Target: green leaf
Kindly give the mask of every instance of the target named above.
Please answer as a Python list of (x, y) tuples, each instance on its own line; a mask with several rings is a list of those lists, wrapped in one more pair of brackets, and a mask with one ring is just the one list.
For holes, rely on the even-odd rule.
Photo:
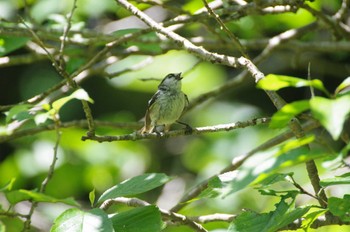
[(10, 191), (11, 190), (16, 179), (14, 178), (11, 179), (11, 180), (2, 187), (0, 188), (0, 192), (6, 191)]
[(291, 223), (295, 220), (302, 217), (312, 207), (292, 208), (294, 204), (296, 194), (287, 194), (281, 198), (280, 202), (276, 204), (276, 209), (268, 213), (259, 214), (254, 212), (248, 211), (241, 214), (230, 224), (228, 231), (231, 232), (272, 232), (276, 231), (281, 228), (282, 228)]
[(292, 118), (304, 111), (309, 109), (310, 105), (308, 100), (300, 100), (302, 101), (297, 101), (287, 104), (274, 114), (269, 125), (272, 128), (282, 128), (286, 126)]
[(277, 172), (283, 168), (290, 167), (297, 164), (306, 162), (306, 161), (324, 156), (326, 154), (316, 151), (309, 151), (304, 145), (311, 143), (314, 139), (313, 135), (299, 139), (292, 140), (284, 144), (269, 151), (262, 152), (255, 155), (246, 160), (242, 166), (237, 170), (219, 175), (219, 176), (210, 180), (209, 181), (207, 189), (200, 194), (199, 197), (224, 197), (235, 192), (240, 190), (253, 183), (259, 183), (272, 174)]
[(6, 117), (6, 123), (10, 123), (9, 122), (14, 119), (19, 121), (33, 117), (29, 114), (28, 109), (29, 109), (33, 106), (29, 104), (20, 104), (22, 105), (17, 105), (11, 108), (8, 113)]
[(55, 113), (59, 112), (59, 111), (62, 107), (64, 105), (69, 101), (73, 99), (83, 100), (88, 101), (92, 103), (93, 103), (93, 100), (91, 99), (86, 91), (82, 89), (78, 89), (69, 96), (61, 98), (57, 100), (52, 103), (52, 109), (53, 109)]
[(270, 189), (260, 189), (258, 190), (261, 195), (270, 196), (279, 196), (287, 194), (297, 194), (300, 192), (297, 190), (286, 190), (278, 191)]
[(52, 227), (50, 231), (53, 232), (81, 232), (85, 231), (92, 232), (110, 232), (114, 231), (113, 229), (112, 222), (108, 219), (108, 215), (102, 210), (98, 208), (86, 212), (79, 209), (73, 208), (65, 211), (60, 216), (56, 218)]
[(338, 216), (342, 221), (346, 222), (350, 222), (350, 196), (349, 194), (345, 194), (343, 198), (330, 197), (328, 200), (328, 207), (330, 211), (333, 215)]
[(274, 173), (265, 178), (264, 179), (257, 182), (254, 183), (256, 184), (258, 184), (262, 187), (267, 187), (272, 185), (278, 182), (288, 181), (287, 179), (293, 176), (294, 173)]
[(126, 180), (119, 184), (111, 188), (104, 192), (98, 200), (98, 204), (106, 200), (118, 197), (134, 195), (149, 191), (166, 183), (171, 180), (171, 178), (161, 173), (149, 173), (151, 174), (146, 174), (134, 177), (130, 179)]
[(350, 77), (348, 77), (336, 88), (335, 93), (335, 95), (342, 94), (344, 94), (349, 93), (350, 89)]
[(89, 193), (89, 198), (91, 207), (93, 207), (95, 202), (95, 189), (94, 189), (90, 192)]
[(15, 37), (5, 36), (1, 36), (0, 39), (0, 56), (3, 56), (15, 50), (24, 46), (30, 39), (31, 38), (23, 37)]
[(277, 91), (277, 90), (288, 87), (295, 87), (297, 88), (302, 87), (311, 86), (322, 91), (329, 96), (328, 92), (321, 81), (317, 79), (309, 80), (307, 80), (295, 77), (280, 75), (270, 74), (265, 77), (265, 78), (261, 80), (257, 83), (257, 87), (262, 89), (269, 90)]
[[(208, 187), (200, 193), (199, 198), (214, 198), (219, 196), (223, 196), (231, 192), (233, 190), (225, 182), (225, 177), (223, 177), (223, 175), (226, 175), (226, 177), (232, 175), (230, 174), (235, 175), (236, 172), (231, 172), (223, 174), (222, 175), (211, 178), (208, 183)], [(234, 176), (229, 179), (234, 178)]]
[(156, 206), (152, 205), (133, 209), (125, 212), (119, 213), (111, 217), (112, 224), (115, 231), (122, 232), (146, 232), (155, 231), (153, 232), (161, 231), (162, 225), (161, 214)]
[(117, 37), (121, 37), (127, 34), (131, 34), (141, 31), (141, 29), (139, 28), (131, 28), (127, 29), (123, 29), (115, 31), (110, 34), (112, 34)]
[(350, 184), (350, 171), (349, 173), (343, 174), (343, 175), (332, 178), (330, 178), (324, 179), (320, 181), (320, 185), (323, 187), (326, 187), (334, 185), (349, 184)]
[(320, 122), (327, 130), (331, 135), (334, 140), (338, 139), (342, 131), (344, 123), (347, 118), (350, 111), (350, 94), (348, 94), (335, 99), (328, 99), (320, 97), (315, 97), (310, 100), (310, 106), (313, 116), (320, 121)]
[(11, 191), (6, 193), (6, 197), (8, 201), (12, 204), (16, 204), (16, 203), (27, 200), (31, 200), (37, 202), (46, 202), (55, 203), (60, 202), (69, 205), (75, 206), (79, 206), (79, 202), (78, 204), (74, 199), (70, 198), (62, 199), (58, 199), (39, 192), (26, 190), (25, 189), (21, 189), (19, 190)]
[(62, 107), (64, 105), (69, 101), (73, 99), (71, 96), (65, 96), (67, 97), (63, 97), (57, 100), (52, 103), (52, 109), (54, 110), (53, 112), (57, 113)]
[(88, 94), (85, 90), (80, 88), (80, 89), (77, 90), (70, 95), (72, 96), (70, 97), (75, 98), (79, 100), (84, 100), (89, 102), (92, 103), (94, 102), (93, 99), (90, 98)]
[(304, 230), (305, 231), (309, 231), (309, 229), (315, 220), (326, 213), (329, 210), (321, 209), (323, 210), (319, 210), (308, 214), (303, 218), (306, 219), (302, 221), (302, 226), (301, 226)]

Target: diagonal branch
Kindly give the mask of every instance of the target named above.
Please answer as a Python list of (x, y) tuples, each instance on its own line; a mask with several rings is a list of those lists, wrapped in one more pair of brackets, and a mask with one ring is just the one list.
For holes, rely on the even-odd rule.
[(202, 0), (209, 14), (217, 21), (221, 28), (222, 29), (226, 32), (232, 41), (233, 41), (240, 52), (244, 57), (249, 58), (246, 52), (244, 47), (242, 45), (237, 37), (228, 29), (224, 23), (220, 18), (219, 15), (214, 12), (207, 2), (207, 0)]
[(241, 67), (245, 67), (250, 73), (254, 78), (256, 82), (263, 78), (264, 74), (260, 71), (257, 68), (250, 60), (244, 57), (239, 57), (239, 58), (221, 54), (215, 53), (210, 52), (203, 48), (195, 45), (191, 42), (185, 38), (162, 26), (147, 15), (131, 4), (125, 0), (116, 0), (119, 4), (136, 16), (141, 20), (147, 24), (150, 28), (162, 34), (173, 41), (177, 44), (182, 47), (187, 51), (201, 58), (201, 59), (215, 63), (219, 63), (227, 66), (236, 68)]

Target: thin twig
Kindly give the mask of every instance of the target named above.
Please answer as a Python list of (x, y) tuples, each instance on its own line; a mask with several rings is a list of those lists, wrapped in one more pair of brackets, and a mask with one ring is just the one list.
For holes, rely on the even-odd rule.
[(244, 57), (249, 58), (244, 48), (237, 37), (228, 29), (224, 23), (220, 18), (220, 16), (213, 11), (207, 2), (207, 0), (202, 0), (209, 14), (217, 21), (220, 26), (220, 28), (224, 30), (228, 35), (230, 38), (234, 43), (240, 52)]
[[(46, 190), (47, 185), (52, 178), (57, 160), (58, 160), (58, 148), (61, 138), (61, 132), (59, 126), (60, 122), (56, 115), (55, 117), (54, 115), (55, 120), (56, 140), (55, 146), (54, 147), (53, 158), (46, 177), (42, 183), (39, 190), (40, 193), (44, 193)], [(38, 204), (39, 203), (34, 201), (32, 204), (25, 222), (24, 223), (23, 231), (29, 231), (30, 229), (31, 222), (31, 218)]]
[[(308, 80), (311, 81), (311, 62), (309, 62), (308, 65)], [(310, 87), (311, 98), (315, 97), (315, 93), (314, 88), (311, 84)]]
[(305, 190), (301, 185), (296, 182), (292, 176), (289, 176), (290, 179), (292, 184), (301, 192), (299, 193), (305, 194), (319, 201), (320, 199), (316, 196)]
[(350, 2), (350, 0), (343, 0), (341, 6), (334, 16), (332, 17), (339, 22), (345, 19), (347, 11), (348, 12), (349, 12)]
[(162, 26), (147, 15), (131, 4), (125, 0), (116, 0), (119, 4), (136, 16), (154, 30), (162, 34), (177, 44), (181, 46), (187, 51), (203, 59), (204, 60), (225, 65), (236, 68), (239, 67), (245, 67), (250, 73), (254, 78), (256, 82), (264, 77), (264, 74), (248, 59), (244, 57), (240, 57), (238, 58), (230, 56), (214, 53), (208, 51), (202, 47), (197, 46), (185, 38)]
[[(8, 135), (0, 135), (0, 143), (7, 142), (16, 139), (37, 134), (42, 132), (44, 131), (48, 131), (55, 130), (55, 124), (50, 124), (48, 125), (40, 125), (36, 127), (16, 131)], [(141, 128), (143, 124), (141, 123), (143, 122), (110, 122), (104, 121), (94, 120), (95, 124), (96, 125), (100, 127), (116, 128), (121, 129), (125, 129), (136, 130)], [(60, 124), (60, 128), (68, 128), (72, 127), (87, 128), (88, 124), (87, 120), (73, 120), (75, 121), (65, 122)]]
[(73, 2), (73, 6), (70, 13), (69, 14), (67, 18), (67, 24), (66, 24), (64, 29), (62, 38), (59, 51), (59, 56), (58, 61), (59, 59), (59, 65), (62, 70), (66, 69), (65, 68), (64, 52), (66, 40), (67, 37), (71, 27), (71, 23), (72, 17), (76, 8), (76, 1), (78, 0), (74, 0)]

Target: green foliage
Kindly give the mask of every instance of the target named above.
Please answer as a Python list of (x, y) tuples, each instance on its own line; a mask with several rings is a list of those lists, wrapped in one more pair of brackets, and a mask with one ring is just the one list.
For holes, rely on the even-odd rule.
[[(89, 211), (82, 211), (79, 209), (70, 209), (62, 213), (55, 221), (51, 231), (55, 232), (66, 231), (84, 231), (84, 227), (92, 231), (112, 231), (112, 226), (115, 231), (123, 231), (127, 232), (138, 231), (161, 231), (162, 223), (160, 213), (157, 207), (151, 205), (134, 209), (108, 216), (103, 210), (96, 208)], [(114, 198), (139, 194), (148, 191), (161, 185), (169, 181), (171, 179), (163, 174), (153, 173), (155, 174), (146, 174), (129, 179), (115, 186), (108, 190), (99, 198), (98, 203)], [(95, 195), (93, 190), (89, 195), (92, 206), (94, 201)], [(44, 200), (40, 198), (33, 198), (33, 200), (41, 201), (48, 200), (45, 198)], [(10, 199), (9, 199), (12, 203), (16, 203)]]
[(271, 232), (276, 231), (288, 225), (288, 224), (301, 217), (308, 212), (311, 206), (294, 208), (294, 204), (296, 195), (294, 194), (288, 194), (281, 197), (280, 202), (275, 205), (276, 209), (268, 213), (259, 214), (259, 213), (249, 211), (241, 213), (231, 224), (228, 230), (230, 232), (253, 232), (257, 231), (266, 232)]
[(94, 189), (90, 192), (89, 193), (89, 199), (91, 207), (93, 207), (95, 202), (95, 189)]
[(31, 191), (23, 189), (19, 189), (21, 190), (15, 190), (7, 192), (6, 193), (6, 197), (9, 202), (14, 205), (15, 204), (19, 202), (29, 200), (39, 202), (44, 202), (55, 203), (60, 202), (69, 205), (75, 206), (79, 206), (79, 205), (75, 200), (71, 198), (65, 199), (58, 199), (36, 191)]
[(200, 194), (201, 197), (216, 197), (220, 196), (223, 197), (243, 189), (255, 181), (258, 183), (283, 168), (289, 167), (306, 161), (324, 156), (324, 154), (316, 152), (314, 153), (309, 152), (304, 146), (310, 143), (314, 140), (313, 136), (291, 141), (274, 149), (269, 152), (262, 152), (249, 159), (236, 171), (225, 173), (210, 180), (207, 189)]
[(348, 118), (350, 111), (350, 94), (345, 95), (334, 99), (327, 99), (319, 97), (315, 97), (310, 100), (310, 105), (311, 111), (314, 117), (320, 121), (320, 122), (327, 130), (332, 136), (334, 140), (337, 140), (342, 132), (345, 120)]
[(329, 198), (329, 210), (335, 215), (339, 217), (345, 222), (349, 222), (350, 220), (350, 196), (349, 194), (345, 194), (343, 198), (339, 198), (333, 197)]
[(287, 87), (307, 87), (307, 86), (315, 88), (320, 90), (329, 95), (327, 89), (326, 89), (321, 81), (317, 79), (309, 80), (288, 76), (269, 74), (263, 79), (258, 82), (257, 87), (267, 90), (272, 90), (276, 91)]
[(122, 196), (129, 196), (138, 194), (149, 191), (162, 185), (171, 180), (171, 178), (161, 173), (153, 173), (149, 174), (146, 174), (139, 176), (126, 180), (119, 184), (115, 186), (114, 186), (103, 193), (100, 197), (97, 202), (99, 204), (106, 200)]
[(308, 100), (303, 100), (299, 101), (295, 101), (291, 103), (285, 105), (279, 110), (274, 114), (269, 125), (270, 125), (271, 128), (282, 128), (286, 126), (287, 126), (291, 119), (310, 108), (310, 104)]
[(4, 36), (0, 36), (0, 56), (3, 56), (24, 46), (30, 39), (31, 38), (23, 37), (14, 37)]
[(335, 93), (336, 95), (349, 93), (350, 89), (350, 77), (348, 77), (336, 88)]
[[(208, 1), (217, 18), (210, 14), (201, 1), (121, 1), (131, 3), (151, 18), (162, 22), (156, 25), (164, 28), (164, 32), (156, 31), (154, 25), (147, 27), (134, 15), (115, 1), (107, 0), (77, 0), (74, 9), (72, 0), (15, 0), (0, 2), (0, 66), (1, 70), (0, 89), (0, 232), (5, 231), (64, 231), (164, 231), (168, 232), (189, 231), (276, 231), (295, 226), (307, 231), (320, 223), (335, 223), (331, 219), (340, 219), (342, 224), (350, 224), (349, 172), (337, 168), (348, 166), (349, 149), (350, 77), (346, 68), (349, 62), (348, 33), (344, 28), (349, 9), (341, 8), (343, 0), (329, 1)], [(246, 120), (250, 126), (233, 131), (181, 136), (147, 139), (147, 135), (139, 141), (114, 141), (106, 144), (87, 140), (81, 141), (82, 136), (97, 140), (102, 137), (112, 140), (124, 135), (133, 136), (141, 126), (147, 103), (165, 74), (177, 72), (183, 74), (182, 89), (189, 96), (190, 106), (181, 119), (193, 127), (222, 128), (227, 124), (244, 125)], [(298, 97), (275, 112), (270, 102), (249, 78), (255, 75), (258, 70), (267, 75), (258, 82), (257, 86), (273, 95), (277, 90), (287, 102)], [(39, 215), (44, 228), (21, 209), (24, 204), (31, 205), (35, 216)], [(233, 36), (240, 41), (252, 64), (248, 62), (233, 41)], [(292, 137), (289, 126), (296, 122), (299, 129), (297, 139)], [(309, 67), (309, 76), (318, 78), (306, 79), (296, 76), (306, 72), (308, 63), (312, 63), (314, 68)], [(295, 88), (311, 94), (310, 100), (294, 93)], [(315, 163), (319, 172), (305, 170), (305, 164)], [(170, 133), (180, 133), (183, 127), (173, 124)], [(44, 192), (38, 190), (45, 179), (49, 180)], [(306, 125), (311, 124), (318, 130), (304, 131)], [(69, 75), (78, 87), (71, 86), (67, 80)], [(165, 33), (178, 34), (178, 41)], [(324, 189), (328, 198), (328, 205), (322, 195)], [(269, 127), (263, 124), (272, 116)], [(319, 178), (320, 190), (314, 187)], [(232, 34), (227, 33), (219, 18)], [(51, 57), (40, 47), (45, 46)], [(25, 21), (27, 28), (18, 19)]]
[[(329, 99), (322, 97), (315, 96), (309, 100), (296, 101), (286, 105), (273, 115), (270, 125), (273, 128), (280, 128), (285, 127), (292, 118), (309, 109), (310, 109), (312, 114), (327, 130), (335, 140), (339, 139), (342, 132), (345, 121), (349, 118), (350, 110), (350, 94), (344, 94), (333, 99)], [(325, 88), (323, 83), (319, 80), (306, 80), (298, 78), (286, 76), (274, 75), (270, 75), (258, 82), (257, 87), (267, 90), (277, 90), (288, 87), (303, 87), (308, 86), (313, 87), (322, 91), (329, 96), (328, 92)], [(344, 92), (348, 85), (349, 80), (344, 80), (337, 88), (335, 93)]]

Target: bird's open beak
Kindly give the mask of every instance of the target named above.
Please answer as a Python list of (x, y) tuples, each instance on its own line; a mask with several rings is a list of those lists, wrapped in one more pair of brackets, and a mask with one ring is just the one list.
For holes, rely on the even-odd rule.
[(182, 73), (181, 72), (176, 74), (176, 78), (177, 80), (181, 80), (182, 79), (181, 75)]

